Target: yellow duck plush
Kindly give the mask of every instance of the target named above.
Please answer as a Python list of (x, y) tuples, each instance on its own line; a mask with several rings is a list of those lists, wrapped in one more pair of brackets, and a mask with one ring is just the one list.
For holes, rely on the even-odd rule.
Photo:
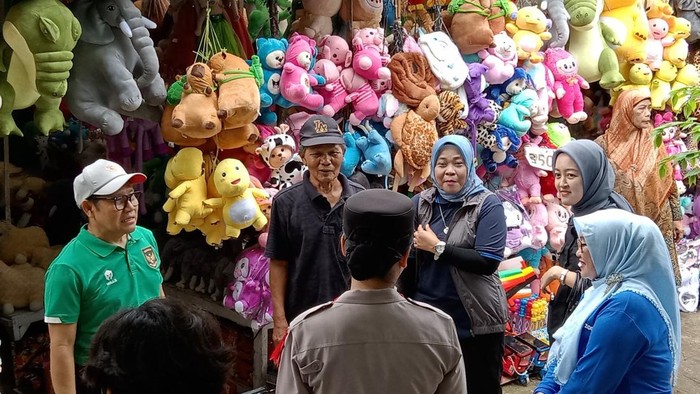
[(653, 77), (653, 73), (650, 67), (646, 64), (642, 63), (638, 63), (633, 65), (629, 72), (628, 81), (624, 83), (620, 86), (611, 90), (610, 92), (611, 96), (610, 105), (614, 105), (620, 93), (626, 90), (645, 90), (650, 93), (650, 89), (649, 87)]
[(666, 102), (670, 99), (671, 84), (676, 78), (678, 70), (671, 62), (665, 60), (662, 63), (660, 69), (656, 72), (654, 77), (651, 82), (651, 99), (652, 109), (661, 110), (665, 110)]
[(673, 17), (669, 22), (669, 31), (668, 36), (673, 37), (674, 40), (672, 44), (664, 48), (663, 55), (663, 59), (670, 62), (679, 69), (685, 66), (689, 51), (689, 45), (685, 39), (691, 35), (691, 22), (684, 18)]
[(543, 12), (537, 7), (533, 6), (526, 6), (517, 11), (517, 15), (515, 21), (506, 23), (506, 30), (516, 43), (519, 60), (523, 61), (529, 59), (531, 63), (539, 63), (543, 61), (543, 55), (539, 52), (545, 41), (550, 40), (552, 36), (547, 30), (547, 18)]
[(212, 208), (203, 206), (203, 201), (207, 198), (206, 181), (204, 174), (204, 161), (202, 152), (196, 148), (189, 147), (181, 150), (166, 164), (165, 181), (170, 190), (169, 197), (163, 207), (164, 211), (168, 213), (168, 219), (167, 232), (172, 235), (178, 234), (183, 228), (187, 231), (192, 231), (196, 227), (203, 223), (203, 219), (212, 212)]
[[(676, 78), (671, 87), (671, 91), (676, 90), (686, 87), (698, 86), (700, 83), (700, 72), (696, 66), (692, 64), (688, 64), (678, 71)], [(686, 93), (683, 97), (679, 97), (676, 103), (674, 104), (669, 100), (668, 104), (672, 106), (672, 110), (677, 113), (681, 111), (683, 107), (690, 97)]]
[(204, 204), (213, 208), (222, 207), (225, 226), (225, 237), (236, 238), (240, 235), (241, 230), (252, 225), (258, 231), (262, 230), (267, 224), (267, 219), (261, 210), (255, 198), (267, 199), (269, 195), (263, 190), (252, 187), (249, 173), (243, 163), (235, 159), (225, 159), (218, 164), (213, 175), (213, 182), (221, 197), (207, 199)]

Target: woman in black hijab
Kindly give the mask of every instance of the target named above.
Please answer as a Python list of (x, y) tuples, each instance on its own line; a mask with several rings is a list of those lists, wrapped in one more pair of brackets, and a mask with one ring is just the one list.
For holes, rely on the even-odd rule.
[(575, 308), (584, 290), (590, 286), (590, 281), (581, 277), (576, 256), (577, 247), (576, 243), (578, 236), (573, 225), (573, 216), (583, 216), (602, 209), (617, 208), (633, 212), (632, 208), (625, 198), (613, 191), (615, 180), (615, 172), (603, 150), (598, 144), (589, 140), (576, 140), (568, 143), (556, 151), (553, 158), (554, 166), (555, 184), (562, 204), (570, 207), (573, 214), (568, 224), (563, 247), (559, 252), (558, 263), (543, 275), (541, 282), (543, 292), (553, 280), (558, 280), (560, 285), (554, 299), (550, 302), (547, 327), (550, 339)]

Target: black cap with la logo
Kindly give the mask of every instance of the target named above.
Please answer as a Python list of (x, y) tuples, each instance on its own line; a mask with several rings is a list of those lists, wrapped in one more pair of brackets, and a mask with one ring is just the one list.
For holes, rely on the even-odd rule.
[(331, 117), (324, 115), (313, 115), (303, 125), (300, 130), (300, 143), (302, 147), (306, 147), (330, 144), (336, 144), (345, 145), (342, 132), (340, 130), (338, 123)]

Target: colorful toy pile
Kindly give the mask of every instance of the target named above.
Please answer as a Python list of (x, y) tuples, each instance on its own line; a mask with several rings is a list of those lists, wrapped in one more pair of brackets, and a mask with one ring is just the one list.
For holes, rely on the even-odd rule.
[[(553, 0), (537, 6), (519, 6), (508, 0), (377, 1), (363, 0), (301, 1), (301, 8), (288, 2), (246, 1), (245, 8), (237, 2), (187, 0), (171, 4), (168, 12), (150, 7), (140, 10), (130, 1), (73, 0), (68, 7), (54, 0), (21, 0), (7, 11), (3, 34), (5, 64), (0, 73), (0, 135), (21, 134), (11, 111), (35, 105), (34, 123), (43, 134), (64, 129), (64, 114), (59, 108), (62, 96), (66, 98), (65, 113), (110, 136), (109, 157), (141, 167), (146, 156), (166, 153), (165, 142), (174, 150), (163, 177), (168, 190), (160, 203), (168, 216), (167, 233), (201, 232), (210, 246), (219, 247), (249, 227), (264, 234), (273, 194), (300, 181), (306, 168), (298, 152), (300, 127), (312, 114), (320, 113), (340, 119), (347, 147), (342, 174), (372, 186), (382, 186), (413, 193), (428, 185), (430, 176), (429, 158), (434, 142), (443, 135), (458, 134), (470, 139), (479, 162), (478, 172), (503, 201), (509, 230), (505, 257), (522, 256), (531, 271), (504, 281), (506, 288), (524, 277), (537, 276), (542, 257), (561, 246), (570, 213), (558, 203), (551, 170), (553, 150), (571, 140), (569, 129), (596, 123), (596, 95), (610, 96), (611, 105), (624, 89), (649, 89), (658, 126), (674, 121), (687, 100), (670, 101), (670, 91), (700, 84), (700, 70), (688, 61), (689, 48), (700, 39), (700, 19), (697, 2), (657, 0)], [(663, 139), (669, 153), (684, 152), (683, 136), (671, 122)], [(681, 191), (684, 168), (676, 165), (673, 171)], [(159, 121), (161, 140), (154, 123)]]

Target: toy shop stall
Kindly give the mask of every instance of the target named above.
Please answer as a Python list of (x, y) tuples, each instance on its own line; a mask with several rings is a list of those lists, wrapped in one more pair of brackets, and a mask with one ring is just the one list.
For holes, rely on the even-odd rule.
[[(692, 121), (694, 89), (699, 89), (700, 3), (680, 0), (574, 1), (442, 0), (177, 0), (6, 0), (1, 2), (3, 18), (0, 125), (3, 151), (0, 181), (5, 220), (0, 228), (0, 314), (3, 368), (0, 391), (49, 392), (48, 335), (43, 319), (44, 273), (63, 246), (76, 236), (85, 221), (73, 198), (73, 180), (84, 167), (102, 157), (118, 163), (128, 172), (143, 172), (149, 179), (139, 187), (138, 224), (151, 230), (158, 240), (165, 293), (209, 312), (220, 320), (225, 338), (234, 348), (234, 370), (226, 388), (231, 393), (273, 386), (275, 377), (269, 360), (272, 314), (268, 260), (264, 255), (270, 210), (277, 192), (301, 181), (306, 168), (299, 154), (300, 127), (315, 113), (336, 118), (346, 143), (341, 173), (367, 188), (388, 188), (411, 196), (431, 186), (430, 157), (433, 144), (444, 135), (461, 135), (472, 143), (479, 177), (502, 201), (508, 230), (505, 260), (497, 271), (508, 296), (510, 318), (504, 360), (504, 383), (515, 380), (525, 384), (545, 366), (549, 341), (546, 327), (549, 295), (540, 290), (540, 279), (557, 260), (572, 211), (558, 200), (552, 170), (553, 151), (574, 139), (595, 139), (609, 127), (613, 105), (623, 91), (638, 89), (650, 93), (657, 136), (670, 155), (697, 150), (695, 140), (681, 125)], [(683, 310), (697, 310), (700, 224), (694, 216), (696, 189), (683, 181), (695, 168), (675, 165), (673, 175), (681, 196), (687, 238), (677, 245), (682, 279), (679, 295)]]

